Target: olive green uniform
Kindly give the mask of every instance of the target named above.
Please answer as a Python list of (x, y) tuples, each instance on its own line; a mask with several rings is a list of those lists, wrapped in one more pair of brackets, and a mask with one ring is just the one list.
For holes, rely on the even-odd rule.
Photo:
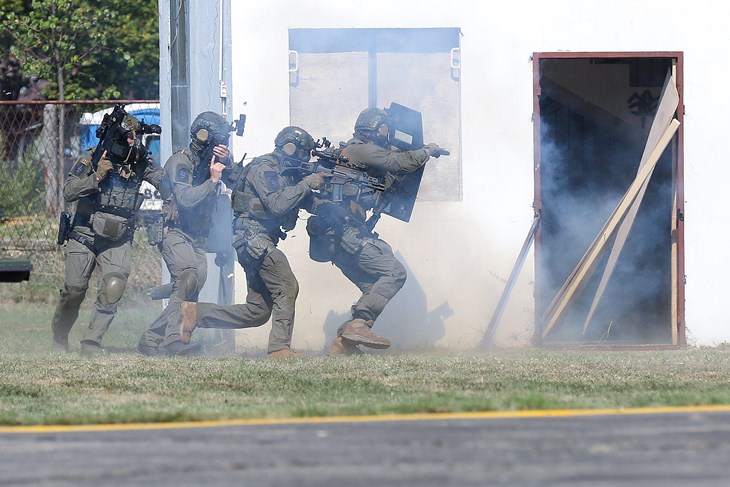
[[(352, 319), (362, 319), (368, 322), (375, 321), (388, 303), (403, 286), (407, 277), (406, 269), (395, 257), (389, 244), (366, 229), (364, 225), (366, 212), (374, 208), (382, 194), (372, 190), (359, 188), (353, 183), (345, 183), (343, 190), (343, 201), (339, 204), (350, 213), (349, 221), (338, 225), (320, 215), (310, 217), (307, 227), (310, 237), (310, 256), (315, 260), (324, 262), (331, 261), (363, 293), (352, 307)], [(349, 159), (349, 164), (366, 172), (369, 176), (374, 177), (388, 185), (393, 182), (394, 176), (412, 172), (421, 167), (430, 158), (427, 150), (392, 151), (371, 142), (364, 138), (355, 137), (349, 141), (341, 154)]]
[(307, 183), (282, 176), (279, 154), (273, 153), (255, 158), (246, 168), (246, 173), (234, 190), (232, 197), (234, 238), (233, 245), (247, 278), (248, 293), (245, 303), (225, 306), (209, 303), (196, 304), (197, 327), (234, 329), (262, 326), (272, 317), (272, 329), (269, 336), (268, 351), (270, 353), (290, 347), (295, 314), (295, 305), (299, 287), (286, 256), (277, 246), (280, 239), (295, 226), (299, 209), (311, 204), (311, 190)]
[(88, 325), (81, 341), (99, 346), (115, 315), (118, 302), (122, 297), (131, 269), (131, 242), (133, 238), (136, 213), (145, 198), (139, 192), (143, 180), (158, 188), (160, 184), (162, 171), (149, 154), (139, 155), (131, 166), (112, 160), (113, 170), (99, 183), (91, 163), (93, 148), (83, 154), (72, 167), (63, 189), (64, 198), (69, 202), (77, 202), (68, 242), (64, 245), (65, 269), (64, 283), (52, 321), (54, 343), (68, 349), (68, 335), (79, 314), (79, 310), (88, 289), (90, 277), (98, 264), (101, 272), (96, 302)]
[(184, 301), (196, 301), (207, 279), (207, 261), (206, 252), (208, 232), (212, 224), (212, 219), (216, 198), (220, 190), (220, 183), (215, 183), (209, 178), (200, 181), (194, 180), (195, 171), (199, 164), (209, 165), (209, 161), (201, 161), (202, 151), (199, 156), (189, 148), (172, 155), (164, 165), (163, 192), (171, 193), (162, 206), (165, 217), (165, 233), (162, 241), (161, 252), (169, 272), (172, 286), (172, 293), (165, 309), (143, 334), (139, 342), (139, 350), (176, 352), (172, 349), (181, 345), (178, 325), (180, 312), (180, 304)]

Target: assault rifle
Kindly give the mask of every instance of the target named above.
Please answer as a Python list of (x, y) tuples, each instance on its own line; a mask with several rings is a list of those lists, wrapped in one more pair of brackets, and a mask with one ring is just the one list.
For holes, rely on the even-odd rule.
[[(109, 158), (124, 159), (128, 156), (130, 148), (128, 142), (128, 132), (122, 125), (124, 117), (128, 115), (124, 108), (125, 104), (116, 104), (110, 113), (105, 113), (101, 123), (94, 133), (99, 140), (92, 154), (90, 163), (93, 171), (97, 170), (99, 162), (106, 152)], [(73, 227), (73, 218), (70, 213), (62, 212), (60, 216), (57, 244), (62, 245), (66, 242)], [(141, 140), (141, 134), (161, 134), (162, 130), (160, 126), (155, 124), (147, 124), (143, 121), (139, 121), (139, 132), (136, 136), (135, 144), (138, 150), (146, 151)]]
[(307, 162), (286, 158), (285, 167), (281, 174), (285, 174), (289, 170), (299, 170), (301, 175), (319, 173), (330, 177), (326, 184), (331, 190), (333, 203), (340, 203), (343, 199), (343, 187), (347, 183), (356, 185), (360, 190), (365, 189), (381, 192), (385, 191), (385, 185), (376, 178), (370, 176), (363, 170), (349, 165), (349, 159), (335, 152), (329, 140), (323, 138), (321, 142), (317, 140), (311, 154), (318, 159), (314, 162)]
[[(129, 151), (129, 146), (127, 143), (127, 130), (122, 127), (122, 122), (127, 113), (124, 109), (124, 104), (116, 104), (112, 112), (105, 114), (100, 125), (96, 130), (95, 135), (100, 140), (91, 156), (91, 166), (95, 172), (99, 162), (106, 151), (109, 156), (116, 156), (119, 158), (126, 158)], [(160, 126), (155, 124), (147, 124), (140, 120), (140, 135), (145, 134), (161, 134), (162, 130)], [(139, 140), (139, 145), (141, 148), (141, 140)]]

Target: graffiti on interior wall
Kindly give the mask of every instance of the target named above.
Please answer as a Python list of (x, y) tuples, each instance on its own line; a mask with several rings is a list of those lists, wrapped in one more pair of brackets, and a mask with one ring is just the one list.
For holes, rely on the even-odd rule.
[(646, 121), (655, 114), (658, 104), (659, 96), (653, 96), (650, 89), (645, 89), (643, 93), (639, 94), (638, 92), (633, 93), (628, 100), (628, 106), (631, 113), (636, 116), (640, 117), (641, 121), (641, 127), (645, 128)]

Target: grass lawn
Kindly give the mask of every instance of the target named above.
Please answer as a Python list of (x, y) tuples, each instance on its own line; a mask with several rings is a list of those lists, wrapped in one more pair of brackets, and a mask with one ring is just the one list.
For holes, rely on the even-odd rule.
[[(594, 351), (525, 349), (477, 352), (439, 350), (346, 357), (309, 356), (301, 359), (269, 360), (259, 354), (197, 357), (144, 357), (133, 351), (140, 334), (160, 308), (135, 305), (121, 310), (103, 342), (117, 351), (105, 357), (86, 358), (77, 353), (57, 354), (50, 352), (50, 321), (53, 305), (1, 304), (0, 310), (0, 425), (116, 423), (403, 413), (515, 410), (566, 408), (604, 408), (730, 404), (730, 347), (692, 348), (660, 351)], [(70, 338), (77, 350), (83, 324), (88, 323), (88, 310), (83, 310)]]

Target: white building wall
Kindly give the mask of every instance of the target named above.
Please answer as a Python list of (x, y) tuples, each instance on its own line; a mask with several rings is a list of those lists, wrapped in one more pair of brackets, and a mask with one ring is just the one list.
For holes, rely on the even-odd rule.
[[(409, 280), (378, 321), (375, 331), (392, 339), (396, 348), (435, 346), (470, 349), (479, 343), (533, 219), (532, 52), (558, 51), (684, 51), (686, 244), (686, 321), (688, 342), (704, 346), (730, 341), (730, 327), (726, 322), (730, 255), (726, 250), (727, 225), (723, 202), (730, 170), (725, 154), (728, 65), (726, 51), (730, 36), (720, 2), (620, 1), (604, 3), (567, 0), (551, 2), (534, 1), (506, 2), (452, 0), (448, 2), (401, 0), (339, 1), (273, 1), (235, 0), (232, 4), (233, 113), (244, 112), (248, 117), (245, 137), (234, 142), (234, 155), (270, 153), (276, 133), (289, 123), (288, 28), (402, 28), (455, 27), (461, 29), (463, 202), (417, 204), (410, 224), (384, 217), (377, 226), (381, 237), (388, 241), (409, 270)], [(332, 266), (311, 261), (307, 254), (307, 236), (302, 221), (282, 245), (300, 282), (293, 348), (322, 350), (360, 293)], [(520, 345), (530, 338), (535, 314), (532, 294), (533, 260), (529, 257), (496, 336), (499, 345)], [(265, 347), (270, 325), (239, 333), (239, 343), (249, 347)], [(236, 302), (245, 300), (245, 277), (237, 268)], [(428, 163), (448, 164), (448, 158)]]

